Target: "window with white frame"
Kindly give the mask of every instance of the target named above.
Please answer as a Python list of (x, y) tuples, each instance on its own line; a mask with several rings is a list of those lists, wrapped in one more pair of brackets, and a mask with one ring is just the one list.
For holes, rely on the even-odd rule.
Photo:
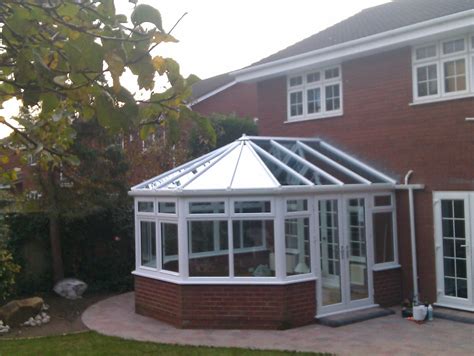
[(319, 70), (313, 70), (288, 77), (287, 85), (288, 97), (288, 121), (296, 121), (304, 119), (313, 119), (332, 116), (336, 116), (342, 114), (342, 75), (340, 66), (335, 66)]
[(161, 231), (161, 269), (167, 271), (179, 273), (178, 243), (178, 226), (176, 223), (162, 222), (160, 223)]
[(374, 264), (392, 264), (397, 263), (397, 257), (394, 225), (395, 217), (393, 198), (391, 194), (385, 194), (383, 195), (376, 195), (373, 197), (372, 220), (373, 243), (374, 255)]
[(474, 35), (470, 35), (449, 39), (414, 47), (413, 52), (413, 94), (415, 103), (421, 101), (440, 100), (445, 98), (460, 97), (474, 94)]
[(140, 251), (141, 257), (140, 261), (142, 267), (157, 268), (156, 251), (156, 223), (153, 221), (140, 221)]

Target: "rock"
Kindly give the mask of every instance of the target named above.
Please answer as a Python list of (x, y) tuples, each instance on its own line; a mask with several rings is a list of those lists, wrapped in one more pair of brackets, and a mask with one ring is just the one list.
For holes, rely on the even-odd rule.
[(0, 319), (3, 323), (11, 326), (15, 326), (20, 325), (30, 318), (36, 316), (40, 311), (44, 303), (43, 299), (38, 297), (31, 298), (20, 300), (14, 300), (8, 303), (0, 308)]
[(87, 284), (80, 280), (73, 278), (68, 278), (60, 281), (54, 286), (54, 291), (61, 296), (65, 298), (74, 300), (80, 298), (87, 288)]
[(42, 307), (42, 310), (45, 311), (46, 311), (50, 308), (48, 304), (44, 303)]

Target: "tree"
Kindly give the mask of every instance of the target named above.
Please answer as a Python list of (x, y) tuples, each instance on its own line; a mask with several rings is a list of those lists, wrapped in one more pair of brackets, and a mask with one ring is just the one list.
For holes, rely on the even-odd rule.
[[(173, 122), (192, 119), (198, 116), (186, 107), (186, 99), (191, 93), (191, 85), (198, 79), (194, 75), (184, 78), (176, 61), (150, 53), (162, 42), (178, 42), (171, 34), (174, 27), (169, 31), (163, 30), (161, 15), (158, 10), (148, 5), (136, 5), (130, 17), (116, 13), (113, 0), (4, 0), (0, 4), (0, 104), (13, 97), (22, 101), (22, 111), (15, 125), (0, 117), (0, 123), (14, 130), (5, 146), (15, 149), (23, 157), (33, 156), (38, 160), (38, 174), (44, 194), (45, 210), (49, 216), (54, 276), (55, 280), (63, 277), (59, 228), (59, 220), (61, 212), (57, 186), (61, 183), (59, 177), (66, 171), (79, 171), (80, 160), (74, 147), (76, 141), (78, 124), (95, 120), (109, 134), (119, 134), (133, 127), (139, 127), (142, 135), (147, 136), (166, 121), (169, 126)], [(124, 73), (130, 76), (140, 89), (140, 100), (122, 84)], [(164, 78), (168, 84), (166, 90), (155, 92), (155, 81)], [(12, 177), (14, 173), (3, 169), (2, 178)], [(6, 166), (8, 154), (0, 154), (0, 161)]]

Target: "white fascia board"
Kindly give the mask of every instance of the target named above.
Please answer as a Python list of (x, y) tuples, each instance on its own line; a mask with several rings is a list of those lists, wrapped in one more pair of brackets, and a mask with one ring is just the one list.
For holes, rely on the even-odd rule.
[(189, 103), (188, 106), (192, 107), (193, 106), (215, 95), (231, 87), (237, 83), (235, 80), (231, 82), (212, 91), (205, 94)]
[(299, 186), (284, 186), (272, 188), (254, 189), (203, 190), (136, 190), (127, 192), (129, 195), (135, 197), (168, 197), (172, 196), (177, 197), (199, 197), (218, 196), (222, 197), (237, 196), (257, 196), (303, 194), (318, 194), (354, 192), (368, 192), (389, 191), (395, 189), (395, 184), (385, 183), (375, 183), (371, 184), (349, 184), (341, 185)]
[(453, 31), (458, 31), (462, 29), (466, 29), (473, 28), (474, 18), (474, 10), (470, 10), (430, 20), (350, 41), (336, 45), (262, 64), (241, 69), (230, 73), (234, 76), (237, 82), (253, 81), (277, 75), (320, 64), (330, 63), (357, 56), (362, 54), (373, 53), (382, 49), (388, 49), (402, 46), (400, 45), (415, 43), (422, 39)]

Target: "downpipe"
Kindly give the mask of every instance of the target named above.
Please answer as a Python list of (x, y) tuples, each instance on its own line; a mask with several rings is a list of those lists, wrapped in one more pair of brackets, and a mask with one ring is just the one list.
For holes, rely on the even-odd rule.
[(409, 204), (409, 210), (410, 232), (411, 247), (412, 261), (412, 267), (413, 289), (413, 300), (416, 305), (419, 301), (418, 274), (417, 267), (417, 259), (416, 240), (414, 206), (414, 194), (413, 192), (414, 188), (408, 184), (409, 179), (413, 173), (413, 170), (409, 170), (405, 176), (404, 183), (408, 190)]

